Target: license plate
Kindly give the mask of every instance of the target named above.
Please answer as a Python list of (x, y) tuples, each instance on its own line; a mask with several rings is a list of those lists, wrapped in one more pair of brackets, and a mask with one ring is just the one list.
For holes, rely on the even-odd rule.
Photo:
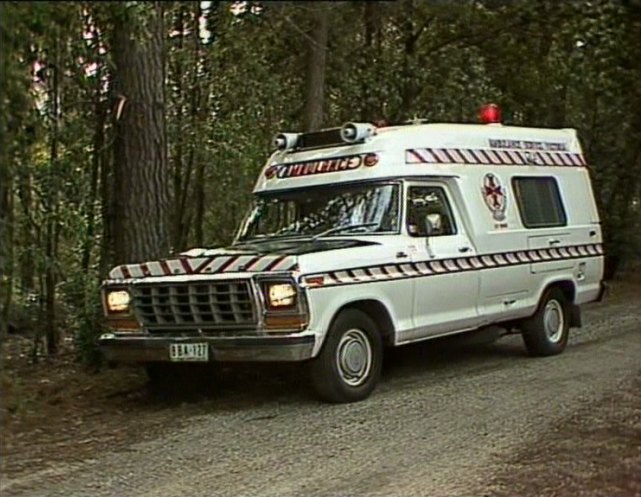
[(207, 343), (187, 343), (185, 344), (170, 344), (169, 353), (171, 361), (184, 361), (207, 362), (209, 359), (209, 351)]

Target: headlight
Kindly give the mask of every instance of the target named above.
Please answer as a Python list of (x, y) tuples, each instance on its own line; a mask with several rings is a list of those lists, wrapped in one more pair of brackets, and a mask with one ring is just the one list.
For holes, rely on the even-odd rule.
[(129, 292), (125, 290), (115, 290), (111, 291), (108, 291), (106, 298), (107, 307), (107, 311), (111, 313), (123, 313), (129, 311), (129, 306), (131, 299)]
[(274, 308), (287, 307), (291, 307), (295, 305), (297, 292), (293, 285), (286, 283), (280, 283), (276, 284), (267, 284), (268, 291), (267, 294), (269, 307)]

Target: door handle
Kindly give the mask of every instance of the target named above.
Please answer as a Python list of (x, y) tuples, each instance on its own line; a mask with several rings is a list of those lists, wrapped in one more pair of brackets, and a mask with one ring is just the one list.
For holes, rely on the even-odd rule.
[(561, 240), (557, 239), (551, 239), (549, 240), (548, 241), (549, 245), (556, 245), (561, 243)]
[(457, 250), (461, 253), (466, 253), (470, 251), (471, 249), (470, 247), (464, 246), (466, 247), (461, 247)]
[(396, 258), (407, 258), (408, 256), (408, 254), (402, 251), (400, 251), (396, 253)]
[(503, 303), (504, 305), (508, 306), (512, 305), (517, 302), (516, 301), (515, 299), (512, 299), (508, 300), (504, 300)]
[(596, 236), (596, 234), (597, 234), (595, 230), (591, 230), (589, 233), (589, 236), (592, 237)]

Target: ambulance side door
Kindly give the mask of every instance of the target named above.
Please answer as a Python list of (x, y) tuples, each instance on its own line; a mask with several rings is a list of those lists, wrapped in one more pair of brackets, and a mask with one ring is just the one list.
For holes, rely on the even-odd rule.
[(480, 321), (477, 304), (480, 280), (479, 271), (474, 270), (466, 259), (476, 254), (461, 218), (460, 213), (446, 184), (437, 182), (411, 182), (406, 185), (406, 217), (405, 228), (414, 243), (412, 261), (415, 269), (421, 275), (415, 278), (413, 301), (414, 329), (403, 341), (408, 341), (475, 327)]

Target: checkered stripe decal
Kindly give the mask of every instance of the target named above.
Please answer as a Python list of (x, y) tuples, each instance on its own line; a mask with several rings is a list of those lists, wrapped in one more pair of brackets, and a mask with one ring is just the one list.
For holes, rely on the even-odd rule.
[(405, 164), (463, 164), (486, 165), (533, 165), (582, 167), (587, 165), (584, 156), (576, 153), (498, 149), (467, 149), (435, 148), (419, 148), (415, 149), (407, 149), (405, 153)]
[(313, 287), (318, 285), (308, 280), (323, 278), (322, 287), (360, 283), (401, 279), (486, 269), (558, 260), (594, 257), (603, 255), (603, 244), (588, 244), (581, 245), (544, 249), (537, 249), (436, 260), (407, 263), (389, 264), (348, 269), (324, 273), (306, 275), (301, 278), (303, 285)]
[(135, 264), (128, 264), (115, 267), (109, 274), (110, 279), (127, 279), (154, 276), (162, 276), (192, 274), (213, 274), (237, 272), (263, 272), (286, 271), (296, 271), (298, 267), (297, 258), (293, 256), (277, 255), (219, 255), (219, 256), (191, 258), (187, 257)]

